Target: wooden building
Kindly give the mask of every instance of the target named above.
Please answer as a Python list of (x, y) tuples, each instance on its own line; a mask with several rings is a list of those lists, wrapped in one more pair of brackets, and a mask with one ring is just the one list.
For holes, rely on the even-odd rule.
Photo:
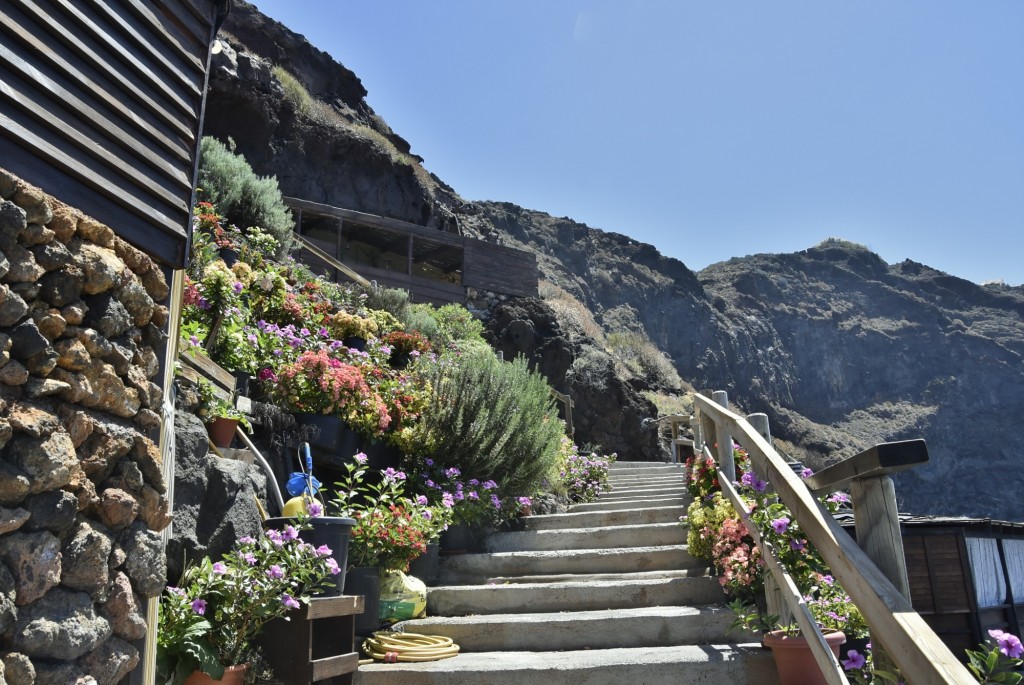
[[(408, 290), (414, 301), (442, 304), (451, 302), (466, 303), (468, 288), (508, 295), (534, 297), (538, 295), (538, 266), (533, 253), (472, 238), (432, 229), (403, 221), (286, 197), (285, 202), (295, 211), (297, 231), (305, 239), (334, 259), (368, 279), (386, 286)], [(308, 251), (301, 255), (304, 261), (317, 259)]]
[(0, 4), (0, 164), (11, 172), (115, 230), (120, 236), (169, 268), (184, 266), (211, 42), (228, 9), (229, 0), (160, 0), (156, 2), (95, 0), (11, 0)]
[(962, 655), (965, 649), (975, 649), (987, 638), (989, 629), (1001, 629), (1019, 636), (1024, 625), (1024, 524), (980, 519), (916, 517), (900, 517), (912, 605), (955, 654)]

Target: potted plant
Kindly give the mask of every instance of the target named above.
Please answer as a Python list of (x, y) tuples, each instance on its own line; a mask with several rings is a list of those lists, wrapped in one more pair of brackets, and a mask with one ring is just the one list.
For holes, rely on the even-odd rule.
[(316, 548), (300, 539), (300, 529), (290, 525), (281, 530), (269, 530), (258, 539), (244, 537), (238, 540), (233, 550), (215, 562), (208, 558), (186, 568), (177, 586), (169, 586), (160, 598), (157, 666), (160, 682), (179, 685), (199, 670), (214, 681), (237, 676), (254, 657), (253, 639), (270, 619), (281, 617), (309, 600), (309, 595), (319, 588), (330, 585), (340, 568), (326, 545)]
[(335, 338), (343, 341), (347, 346), (362, 351), (367, 340), (378, 333), (377, 323), (371, 319), (344, 311), (340, 311), (325, 319), (325, 325)]
[(221, 448), (229, 447), (235, 434), (236, 426), (241, 425), (246, 431), (251, 431), (251, 425), (246, 416), (235, 408), (233, 404), (217, 395), (211, 383), (200, 377), (197, 389), (199, 400), (197, 414), (205, 423), (211, 440), (216, 447)]

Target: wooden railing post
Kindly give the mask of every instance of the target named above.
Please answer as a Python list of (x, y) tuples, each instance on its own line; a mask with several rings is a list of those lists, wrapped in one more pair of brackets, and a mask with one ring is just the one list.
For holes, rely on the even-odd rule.
[[(716, 437), (718, 445), (718, 460), (719, 468), (730, 483), (736, 481), (736, 473), (733, 452), (733, 443), (732, 436), (724, 430), (716, 430)], [(712, 395), (713, 401), (728, 410), (728, 397), (726, 391), (714, 391)]]
[[(767, 614), (779, 617), (780, 624), (785, 625), (793, 623), (793, 615), (782, 596), (782, 591), (773, 574), (765, 573), (764, 586)], [(751, 427), (755, 430), (770, 444), (771, 438), (768, 415), (763, 413), (755, 413), (747, 416), (746, 418)], [(764, 477), (768, 480), (768, 474), (757, 474)]]
[[(894, 482), (890, 475), (852, 479), (850, 486), (855, 522), (855, 528), (858, 544), (905, 598), (910, 599), (910, 591), (896, 502)], [(895, 670), (895, 665), (878, 636), (871, 634), (875, 669), (891, 672)]]
[(695, 414), (691, 414), (690, 419), (690, 424), (693, 435), (694, 443), (694, 455), (698, 454), (703, 448), (704, 442), (702, 432), (701, 423)]

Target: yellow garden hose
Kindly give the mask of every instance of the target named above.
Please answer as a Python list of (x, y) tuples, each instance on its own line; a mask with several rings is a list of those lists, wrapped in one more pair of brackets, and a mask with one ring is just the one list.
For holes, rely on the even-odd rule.
[(403, 633), (387, 631), (378, 631), (364, 641), (362, 645), (363, 651), (374, 660), (387, 663), (432, 661), (457, 656), (460, 648), (449, 638), (441, 636), (431, 636), (414, 633)]

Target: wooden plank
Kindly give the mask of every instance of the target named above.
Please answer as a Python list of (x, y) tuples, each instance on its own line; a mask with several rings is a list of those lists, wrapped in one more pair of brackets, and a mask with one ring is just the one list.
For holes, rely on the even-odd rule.
[[(31, 13), (49, 32), (51, 37), (56, 39), (77, 55), (76, 60), (97, 71), (121, 89), (122, 98), (139, 104), (157, 117), (165, 124), (187, 139), (195, 139), (191, 129), (182, 123), (181, 113), (173, 113), (149, 96), (142, 92), (118, 70), (113, 68), (109, 63), (89, 48), (69, 35), (60, 24), (47, 13), (42, 10), (31, 0), (18, 0), (19, 4)], [(22, 27), (17, 26), (12, 29), (18, 32), (40, 49), (52, 53), (42, 42), (29, 35)], [(199, 113), (193, 108), (188, 106), (182, 113), (188, 114), (190, 119), (195, 119)], [(103, 90), (90, 83), (90, 90), (96, 92)], [(4, 14), (0, 11), (0, 18), (4, 18)]]
[(180, 351), (179, 359), (193, 367), (216, 385), (229, 391), (234, 391), (236, 380), (231, 373), (221, 367), (204, 354), (198, 352), (193, 348), (188, 348)]
[[(99, 86), (79, 69), (45, 43), (25, 30), (17, 19), (3, 10), (0, 5), (0, 28), (21, 42), (37, 56), (48, 61), (66, 76), (94, 96), (106, 106), (137, 126), (141, 132), (153, 131), (153, 125), (142, 119), (118, 98)], [(163, 124), (173, 131), (190, 146), (194, 145), (195, 136), (192, 130), (176, 117), (157, 107), (153, 108), (147, 107)], [(49, 22), (51, 30), (59, 30), (59, 26), (55, 27)]]
[(295, 236), (304, 247), (314, 255), (332, 267), (345, 274), (348, 278), (365, 287), (370, 287), (371, 283), (357, 272), (330, 255), (318, 247), (310, 240), (300, 234), (296, 233)]
[[(33, 130), (48, 128), (65, 141), (83, 152), (132, 185), (144, 184), (147, 191), (170, 208), (185, 211), (187, 207), (178, 196), (159, 183), (158, 179), (176, 182), (181, 192), (191, 192), (191, 184), (165, 162), (159, 162), (166, 168), (156, 170), (166, 172), (154, 178), (140, 178), (141, 169), (127, 164), (124, 155), (117, 155), (106, 148), (99, 140), (88, 136), (76, 128), (78, 122), (68, 116), (60, 117), (58, 112), (46, 108), (37, 100), (33, 102), (32, 94), (18, 88), (10, 80), (0, 82), (0, 98), (6, 99), (10, 104), (39, 124)], [(28, 106), (30, 102), (37, 106)]]
[[(191, 181), (180, 168), (172, 165), (154, 153), (150, 148), (139, 143), (139, 137), (129, 133), (117, 123), (107, 117), (52, 78), (8, 49), (6, 45), (0, 44), (0, 64), (6, 62), (23, 77), (48, 94), (56, 101), (66, 104), (74, 112), (80, 115), (93, 126), (110, 134), (119, 144), (160, 169), (175, 180), (191, 187)], [(154, 140), (181, 163), (189, 164), (191, 160), (190, 152), (161, 133), (149, 127), (146, 138), (147, 142)]]
[[(79, 28), (72, 39), (82, 52), (93, 55), (98, 59), (98, 55), (82, 45), (83, 38), (90, 37), (116, 56), (124, 67), (135, 74), (145, 86), (162, 96), (164, 100), (177, 106), (181, 113), (196, 116), (196, 104), (188, 101), (169, 87), (165, 78), (158, 77), (140, 58), (127, 50), (123, 44), (127, 42), (124, 35), (112, 35), (90, 17), (72, 5), (66, 0), (48, 0), (61, 7)], [(199, 95), (198, 90), (193, 90), (193, 100)], [(72, 27), (65, 25), (65, 30)], [(67, 46), (72, 47), (69, 40)]]
[[(159, 4), (160, 15), (156, 13), (141, 0), (122, 0), (125, 6), (146, 25), (152, 27), (154, 34), (162, 43), (175, 51), (192, 66), (202, 72), (206, 70), (205, 64), (206, 50), (213, 30), (212, 17), (206, 28), (195, 17), (187, 18), (188, 14), (182, 12), (175, 2), (166, 1)], [(169, 25), (175, 28), (173, 33), (166, 27)]]
[(925, 441), (920, 439), (878, 444), (855, 456), (832, 465), (805, 479), (806, 486), (816, 494), (841, 488), (853, 479), (893, 474), (928, 462), (928, 453)]
[(286, 196), (282, 199), (289, 206), (314, 215), (339, 217), (358, 226), (383, 229), (402, 234), (409, 234), (436, 242), (463, 247), (466, 241), (463, 237), (438, 230), (399, 220), (337, 207)]
[(359, 660), (359, 653), (351, 652), (353, 653), (344, 654), (310, 661), (309, 678), (310, 682), (317, 682), (329, 678), (353, 672), (357, 669)]
[[(182, 266), (184, 262), (184, 233), (185, 221), (176, 222), (126, 189), (120, 188), (113, 189), (91, 169), (52, 144), (0, 113), (0, 139), (8, 139), (17, 145), (0, 143), (0, 157), (8, 170), (43, 188), (49, 193), (107, 225), (116, 226), (121, 236), (159, 261), (172, 266)], [(55, 168), (66, 172), (66, 177), (54, 173)]]
[(298, 611), (298, 617), (304, 620), (313, 620), (323, 618), (339, 616), (361, 614), (364, 609), (364, 597), (360, 595), (341, 595), (334, 597), (315, 597), (311, 599), (308, 605), (303, 605)]
[(972, 676), (913, 609), (908, 601), (814, 497), (802, 481), (769, 443), (736, 414), (699, 394), (694, 396), (695, 405), (713, 424), (738, 437), (761, 473), (770, 474), (776, 492), (788, 507), (822, 557), (864, 615), (879, 641), (893, 657), (909, 683), (974, 685), (975, 681)]
[[(192, 75), (186, 74), (153, 44), (153, 35), (143, 35), (137, 26), (127, 20), (124, 13), (116, 12), (103, 0), (92, 0), (93, 6), (97, 9), (126, 36), (131, 37), (134, 48), (143, 52), (167, 74), (175, 80), (179, 87), (190, 93), (190, 97), (198, 97), (202, 95), (200, 88), (202, 82), (203, 66), (197, 61), (191, 62)], [(165, 29), (154, 18), (146, 27), (150, 32), (166, 33)], [(179, 58), (195, 57), (181, 45), (174, 45), (175, 53)]]

